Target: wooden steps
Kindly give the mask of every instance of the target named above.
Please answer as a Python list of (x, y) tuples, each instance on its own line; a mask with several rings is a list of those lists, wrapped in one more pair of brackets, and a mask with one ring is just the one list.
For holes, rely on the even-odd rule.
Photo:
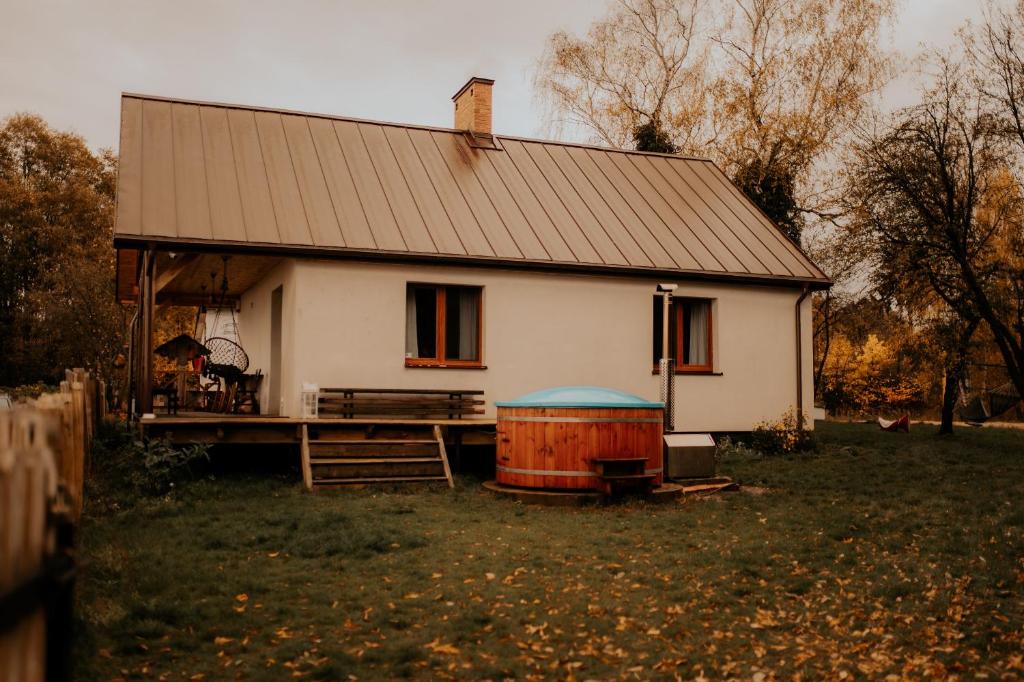
[(609, 458), (605, 457), (592, 460), (601, 485), (600, 489), (606, 495), (613, 496), (627, 493), (640, 494), (648, 494), (651, 490), (657, 475), (646, 473), (647, 458), (637, 457)]
[(370, 427), (327, 425), (312, 426), (303, 424), (301, 446), (303, 479), (305, 487), (310, 490), (320, 487), (369, 484), (447, 481), (450, 488), (454, 486), (440, 425), (431, 425), (404, 428), (401, 432), (380, 433), (381, 437), (375, 437), (374, 429)]
[(375, 478), (362, 477), (354, 478), (333, 478), (319, 479), (316, 484), (320, 486), (332, 486), (355, 485), (397, 483), (412, 482), (447, 481), (446, 477), (442, 475), (440, 476), (425, 476), (403, 477), (390, 476)]

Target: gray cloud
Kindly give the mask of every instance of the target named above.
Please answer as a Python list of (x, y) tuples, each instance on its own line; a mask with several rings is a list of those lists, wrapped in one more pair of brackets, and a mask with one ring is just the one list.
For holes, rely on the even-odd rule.
[[(381, 0), (270, 2), (239, 0), (120, 0), (0, 0), (0, 117), (20, 110), (39, 113), (58, 128), (79, 131), (92, 146), (117, 147), (118, 95), (123, 91), (305, 110), (376, 119), (446, 126), (451, 124), (451, 96), (470, 74), (496, 78), (494, 124), (499, 133), (533, 136), (541, 131), (541, 113), (533, 100), (530, 75), (547, 35), (559, 28), (581, 33), (605, 8), (603, 0), (519, 0), (512, 2)], [(893, 46), (906, 53), (916, 53), (920, 42), (948, 44), (956, 27), (968, 18), (980, 16), (979, 4), (968, 0), (908, 0), (890, 37)], [(906, 84), (887, 89), (885, 96), (898, 106), (908, 95)]]

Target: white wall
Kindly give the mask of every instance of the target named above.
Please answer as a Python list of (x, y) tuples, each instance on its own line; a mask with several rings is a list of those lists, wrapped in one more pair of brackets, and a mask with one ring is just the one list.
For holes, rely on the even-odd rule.
[[(603, 385), (657, 400), (660, 383), (651, 368), (653, 280), (456, 267), (302, 260), (286, 262), (242, 298), (242, 340), (256, 368), (269, 372), (270, 292), (284, 283), (282, 390), (286, 415), (298, 415), (301, 382), (332, 386), (486, 390), (488, 415), (494, 413), (493, 402), (543, 388), (571, 384)], [(757, 421), (776, 417), (796, 403), (795, 303), (800, 293), (796, 288), (681, 282), (675, 295), (714, 298), (715, 376), (677, 376), (677, 429), (697, 431), (749, 430)], [(404, 364), (406, 283), (410, 281), (483, 286), (483, 359), (486, 369), (407, 368)], [(804, 346), (803, 380), (805, 412), (812, 407), (811, 310), (809, 296), (802, 305)]]
[(272, 270), (256, 285), (243, 294), (238, 317), (240, 341), (250, 360), (249, 374), (261, 369), (264, 376), (260, 389), (259, 399), (262, 413), (272, 413), (269, 403), (271, 334), (271, 294), (277, 287), (282, 286), (282, 318), (281, 375), (282, 415), (298, 414), (298, 392), (290, 389), (295, 383), (295, 341), (296, 323), (295, 316), (296, 280), (295, 275), (296, 261), (288, 259)]

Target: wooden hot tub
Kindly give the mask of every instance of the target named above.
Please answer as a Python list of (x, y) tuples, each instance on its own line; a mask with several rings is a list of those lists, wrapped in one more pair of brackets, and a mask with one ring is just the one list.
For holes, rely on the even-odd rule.
[(646, 459), (641, 470), (654, 477), (654, 486), (661, 485), (663, 478), (663, 404), (612, 389), (586, 386), (543, 389), (514, 400), (497, 402), (497, 448), (496, 479), (498, 484), (530, 488), (593, 490), (602, 489), (597, 459)]

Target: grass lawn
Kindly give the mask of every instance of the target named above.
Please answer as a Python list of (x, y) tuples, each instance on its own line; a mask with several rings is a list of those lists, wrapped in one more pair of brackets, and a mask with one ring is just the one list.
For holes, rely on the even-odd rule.
[(976, 428), (940, 441), (933, 427), (916, 427), (912, 435), (884, 434), (871, 425), (822, 424), (816, 453), (768, 460), (733, 454), (720, 467), (748, 490), (654, 506), (638, 504), (582, 509), (530, 507), (493, 497), (468, 478), (456, 489), (303, 493), (297, 476), (225, 476), (197, 482), (165, 499), (144, 501), (125, 511), (91, 516), (82, 531), (84, 568), (79, 584), (77, 679), (280, 679), (294, 675), (316, 679), (449, 678), (748, 679), (930, 677), (1024, 677), (1024, 431)]

